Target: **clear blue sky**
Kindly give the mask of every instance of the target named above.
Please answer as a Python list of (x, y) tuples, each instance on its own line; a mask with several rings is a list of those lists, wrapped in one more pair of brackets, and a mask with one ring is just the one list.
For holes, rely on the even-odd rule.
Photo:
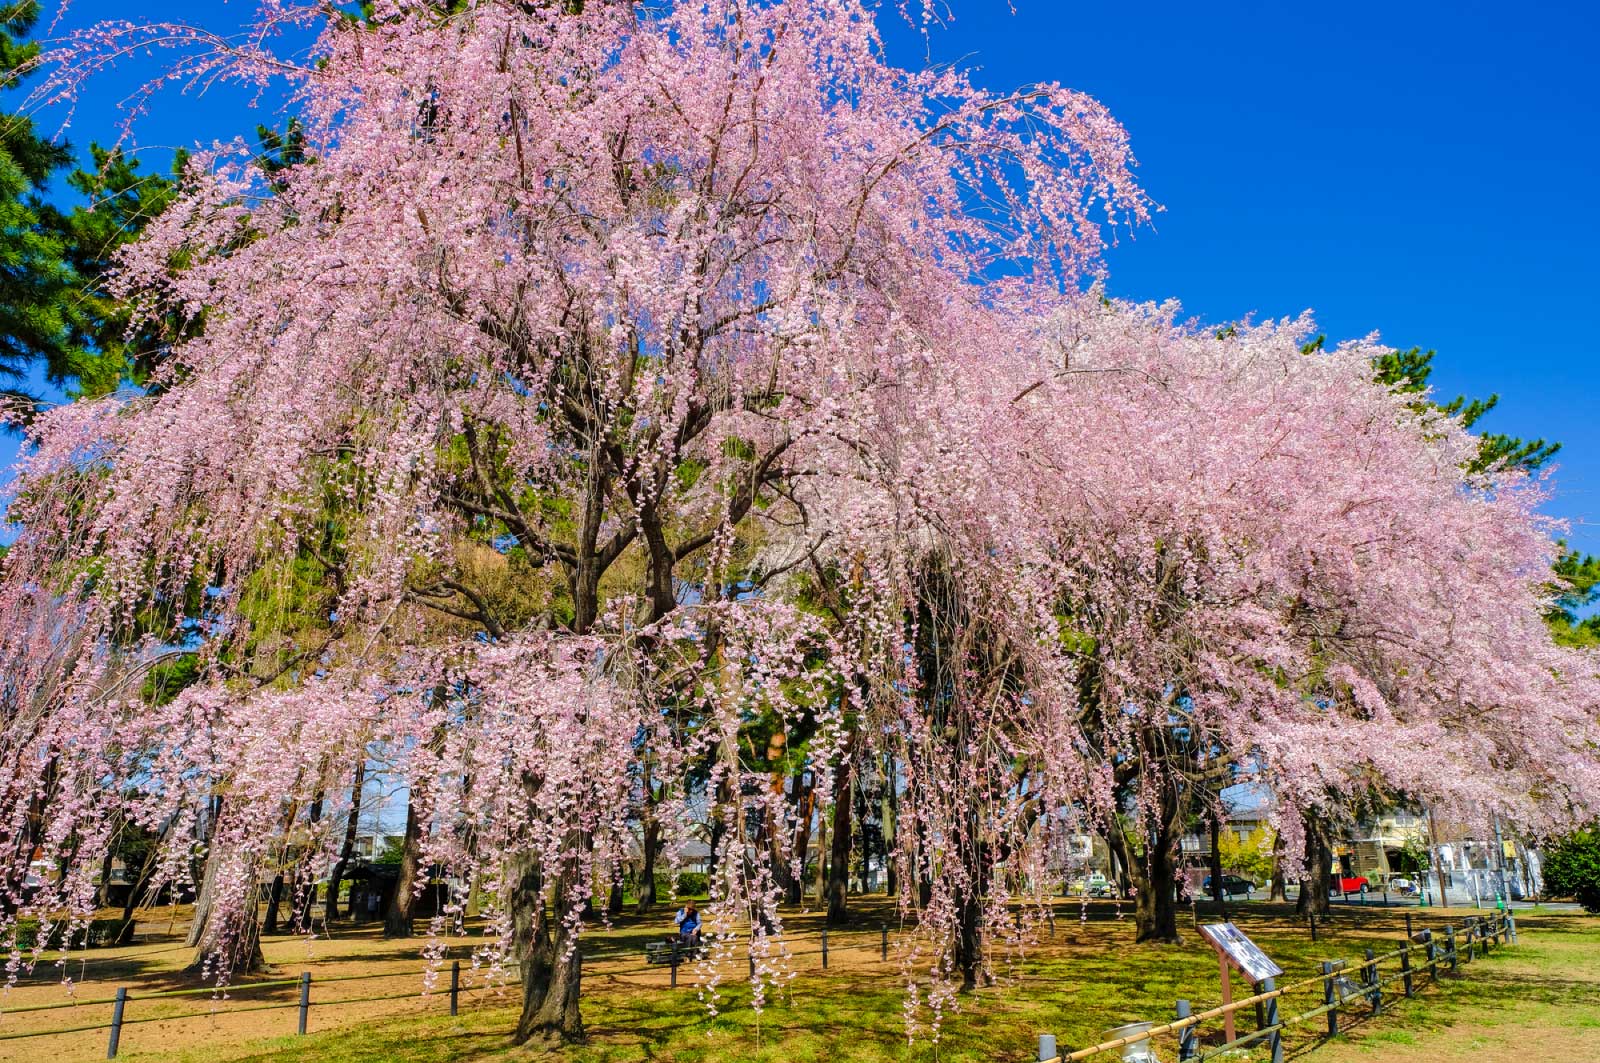
[[(1600, 286), (1600, 81), (1595, 74), (1600, 11), (1576, 0), (1508, 5), (1456, 0), (1324, 3), (1216, 2), (1075, 3), (1052, 0), (1006, 0), (952, 0), (957, 20), (924, 43), (910, 30), (891, 28), (891, 47), (903, 64), (960, 61), (993, 88), (1054, 79), (1100, 98), (1130, 130), (1146, 187), (1167, 211), (1110, 255), (1112, 291), (1139, 299), (1179, 298), (1193, 314), (1210, 320), (1291, 315), (1310, 307), (1332, 339), (1379, 331), (1390, 344), (1438, 349), (1435, 382), (1440, 393), (1503, 396), (1484, 428), (1563, 441), (1550, 512), (1571, 520), (1574, 545), (1600, 553), (1600, 431), (1593, 399), (1600, 389), (1595, 333)], [(140, 142), (166, 146), (231, 137), (273, 117), (271, 110), (241, 111), (239, 94), (169, 95), (137, 129)], [(102, 18), (185, 18), (225, 31), (249, 10), (243, 0), (74, 0), (63, 25), (80, 26)], [(69, 134), (79, 145), (115, 137), (114, 106), (132, 83), (106, 80), (80, 107)]]

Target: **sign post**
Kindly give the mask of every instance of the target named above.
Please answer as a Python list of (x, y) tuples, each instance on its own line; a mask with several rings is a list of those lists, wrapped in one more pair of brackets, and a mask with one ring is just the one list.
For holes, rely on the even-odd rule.
[[(1222, 1003), (1225, 1008), (1232, 1003), (1230, 967), (1236, 969), (1247, 978), (1253, 988), (1268, 980), (1282, 976), (1284, 971), (1231, 922), (1201, 925), (1200, 931), (1218, 955)], [(1224, 1028), (1226, 1042), (1231, 1043), (1237, 1039), (1233, 1009), (1224, 1012)]]

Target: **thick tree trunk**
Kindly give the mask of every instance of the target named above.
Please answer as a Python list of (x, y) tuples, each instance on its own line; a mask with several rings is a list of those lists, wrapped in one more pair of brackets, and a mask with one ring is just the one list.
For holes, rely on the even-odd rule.
[(983, 969), (981, 925), (982, 908), (981, 898), (975, 889), (962, 900), (959, 911), (959, 928), (956, 959), (962, 974), (962, 990), (967, 993), (987, 982)]
[(203, 941), (209, 925), (211, 910), (215, 901), (216, 877), (219, 862), (214, 850), (208, 852), (199, 889), (196, 896), (193, 918), (186, 939), (186, 946), (190, 948), (198, 948)]
[(1108, 844), (1121, 862), (1135, 892), (1136, 942), (1179, 943), (1175, 886), (1175, 865), (1172, 842), (1173, 827), (1170, 818), (1162, 826), (1147, 830), (1145, 852), (1133, 854), (1119, 824), (1113, 824), (1106, 837)]
[(832, 926), (842, 923), (847, 914), (848, 876), (851, 848), (852, 760), (847, 757), (836, 773), (833, 800), (833, 813), (830, 833), (832, 842), (827, 881), (827, 923)]
[(512, 903), (514, 941), (523, 974), (523, 1007), (513, 1040), (520, 1045), (533, 1040), (572, 1042), (584, 1039), (579, 999), (581, 984), (581, 960), (564, 916), (566, 892), (559, 884), (554, 896), (555, 918), (549, 918), (541, 895), (542, 877), (535, 860), (525, 856), (515, 869)]
[(351, 793), (349, 816), (339, 858), (330, 872), (327, 897), (325, 901), (324, 912), (325, 922), (330, 925), (338, 918), (338, 899), (344, 876), (353, 857), (365, 779), (365, 759), (356, 764)]
[(1331, 845), (1324, 829), (1308, 818), (1306, 826), (1306, 852), (1305, 857), (1306, 875), (1301, 881), (1300, 895), (1297, 904), (1297, 912), (1304, 914), (1326, 915), (1330, 910), (1330, 894), (1332, 882), (1332, 854)]
[(417, 796), (414, 791), (409, 799), (402, 855), (396, 886), (385, 913), (383, 937), (388, 938), (402, 938), (412, 936), (417, 895), (416, 887), (419, 875), (421, 836), (421, 828), (417, 811)]

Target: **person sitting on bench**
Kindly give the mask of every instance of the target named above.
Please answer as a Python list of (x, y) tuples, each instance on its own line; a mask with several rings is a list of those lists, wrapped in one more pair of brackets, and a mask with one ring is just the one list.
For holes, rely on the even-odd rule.
[(694, 902), (690, 900), (675, 914), (674, 921), (678, 932), (679, 938), (684, 945), (692, 948), (698, 944), (701, 926), (701, 918)]

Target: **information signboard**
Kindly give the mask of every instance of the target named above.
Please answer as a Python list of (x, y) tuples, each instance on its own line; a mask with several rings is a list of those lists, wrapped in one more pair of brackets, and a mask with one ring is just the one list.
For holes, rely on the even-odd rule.
[(1231, 922), (1202, 925), (1200, 930), (1217, 952), (1242, 973), (1255, 985), (1268, 978), (1275, 978), (1283, 975), (1283, 970)]

